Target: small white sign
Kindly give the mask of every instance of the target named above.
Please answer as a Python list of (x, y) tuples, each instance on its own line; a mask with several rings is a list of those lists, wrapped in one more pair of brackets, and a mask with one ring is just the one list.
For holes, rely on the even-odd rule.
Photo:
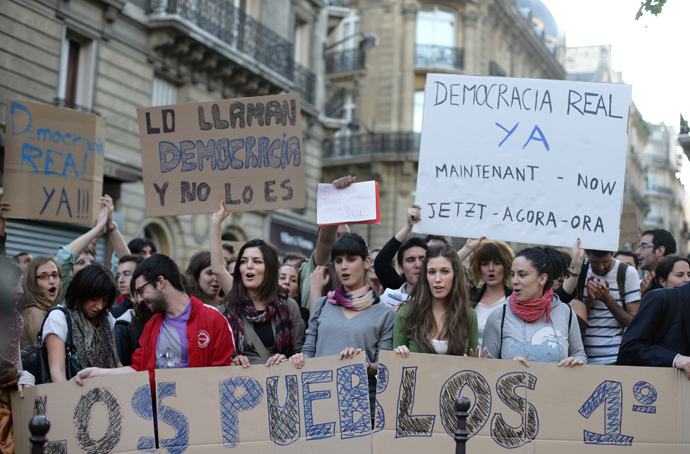
[(317, 195), (317, 225), (352, 223), (374, 223), (379, 221), (377, 185), (375, 181), (366, 181), (368, 182), (355, 183), (344, 189), (337, 189), (334, 184), (318, 184)]
[(570, 247), (580, 237), (582, 248), (616, 250), (618, 246), (619, 228), (624, 189), (628, 117), (632, 90), (630, 85), (434, 74), (428, 74), (426, 84), (416, 200), (422, 206), (420, 232), (461, 237), (487, 237), (499, 240)]

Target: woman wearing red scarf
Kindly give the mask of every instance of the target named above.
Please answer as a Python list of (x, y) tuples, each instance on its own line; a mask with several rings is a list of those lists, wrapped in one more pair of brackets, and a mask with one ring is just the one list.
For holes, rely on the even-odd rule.
[(270, 365), (285, 361), (295, 353), (300, 351), (304, 335), (299, 307), (295, 301), (288, 297), (287, 291), (278, 284), (280, 266), (276, 247), (260, 239), (253, 239), (244, 244), (238, 254), (237, 264), (233, 273), (233, 286), (220, 309), (229, 320), (235, 337), (236, 355), (231, 364), (247, 367), (251, 364), (263, 364)]
[(552, 248), (534, 247), (525, 249), (518, 253), (513, 262), (511, 271), (513, 292), (509, 299), (509, 304), (491, 314), (485, 326), (483, 344), (492, 358), (517, 360), (529, 367), (529, 361), (558, 363), (558, 365), (570, 367), (587, 363), (576, 316), (569, 306), (561, 302), (552, 290), (552, 282), (563, 274), (567, 274), (568, 266), (560, 252)]

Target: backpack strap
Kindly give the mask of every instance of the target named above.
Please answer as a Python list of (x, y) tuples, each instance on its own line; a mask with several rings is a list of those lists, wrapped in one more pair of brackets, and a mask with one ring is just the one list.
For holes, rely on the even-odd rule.
[(657, 331), (652, 338), (652, 343), (655, 344), (661, 341), (668, 333), (675, 319), (678, 307), (678, 294), (675, 288), (664, 288), (665, 296), (668, 302), (667, 308), (664, 314), (664, 318)]
[(568, 326), (568, 334), (570, 333), (570, 329), (572, 321), (573, 314), (574, 310), (569, 305), (570, 310)]
[(506, 304), (504, 304), (503, 307), (502, 312), (502, 316), (500, 332), (500, 341), (499, 354), (498, 359), (502, 359), (502, 349), (503, 331), (505, 319), (506, 311)]
[(622, 304), (624, 310), (626, 309), (625, 294), (626, 294), (625, 287), (625, 278), (627, 270), (629, 266), (627, 263), (619, 262), (619, 265), (617, 275), (617, 283)]
[(576, 287), (575, 294), (576, 298), (584, 302), (584, 291), (589, 265), (588, 260), (584, 260), (582, 264)]

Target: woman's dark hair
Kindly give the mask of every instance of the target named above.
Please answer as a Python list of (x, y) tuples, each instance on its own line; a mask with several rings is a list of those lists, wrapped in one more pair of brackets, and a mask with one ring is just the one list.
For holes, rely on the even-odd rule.
[(544, 286), (544, 291), (550, 289), (554, 280), (564, 275), (567, 277), (570, 275), (568, 269), (570, 265), (561, 253), (557, 249), (549, 247), (532, 247), (521, 250), (515, 257), (523, 257), (531, 262), (536, 271), (538, 276), (545, 274), (547, 275), (547, 281)]
[(411, 297), (405, 304), (411, 304), (412, 308), (401, 331), (409, 333), (424, 352), (433, 352), (434, 349), (429, 340), (429, 336), (437, 330), (432, 309), (433, 296), (427, 279), (428, 263), (432, 258), (444, 257), (451, 263), (454, 275), (453, 280), (453, 286), (444, 302), (446, 311), (444, 328), (442, 332), (438, 333), (440, 338), (448, 341), (448, 355), (462, 355), (466, 353), (468, 347), (476, 347), (467, 345), (469, 338), (469, 294), (465, 274), (455, 249), (447, 245), (430, 247), (426, 253), (417, 283), (414, 287)]
[(661, 284), (660, 280), (668, 281), (669, 276), (672, 272), (674, 267), (677, 262), (682, 261), (686, 262), (690, 267), (690, 259), (684, 257), (676, 256), (667, 256), (661, 260), (654, 271), (655, 275), (650, 284), (649, 290), (664, 288), (664, 285)]
[(347, 233), (338, 238), (334, 244), (331, 251), (331, 261), (334, 261), (336, 257), (343, 256), (351, 257), (352, 256), (358, 256), (365, 260), (370, 255), (368, 246), (362, 237), (355, 233)]
[(211, 255), (209, 251), (202, 251), (193, 255), (186, 270), (186, 274), (189, 279), (189, 285), (191, 288), (189, 293), (203, 301), (203, 296), (198, 282), (202, 271), (206, 268), (211, 266)]
[(245, 251), (249, 248), (258, 248), (262, 253), (265, 267), (264, 274), (258, 297), (263, 301), (269, 303), (273, 302), (278, 296), (282, 299), (287, 298), (287, 291), (278, 284), (279, 276), (280, 262), (278, 256), (278, 252), (275, 246), (260, 239), (254, 239), (245, 243), (240, 249), (237, 256), (237, 262), (233, 274), (233, 286), (227, 298), (230, 313), (234, 314), (237, 307), (249, 296), (243, 282), (240, 270)]
[(0, 315), (7, 313), (13, 313), (16, 307), (17, 301), (15, 300), (16, 296), (15, 288), (18, 280), (22, 278), (22, 270), (18, 263), (14, 259), (4, 256), (0, 256)]
[(135, 238), (128, 243), (129, 250), (133, 254), (139, 254), (143, 252), (143, 247), (149, 246), (153, 254), (157, 253), (157, 249), (155, 243), (151, 240), (147, 238)]
[(117, 296), (117, 288), (114, 277), (111, 271), (101, 264), (93, 264), (86, 267), (74, 276), (66, 290), (65, 299), (66, 308), (72, 311), (81, 310), (82, 304), (90, 300), (99, 299), (103, 298), (106, 302), (106, 307), (102, 313), (106, 313), (112, 306)]

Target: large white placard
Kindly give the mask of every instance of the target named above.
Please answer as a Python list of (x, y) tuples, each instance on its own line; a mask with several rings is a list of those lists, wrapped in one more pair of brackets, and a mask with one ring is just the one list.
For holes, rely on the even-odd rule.
[(630, 85), (434, 74), (428, 74), (426, 85), (416, 202), (422, 206), (422, 221), (418, 224), (421, 232), (464, 237), (487, 236), (492, 239), (570, 247), (580, 237), (583, 248), (613, 250), (617, 249), (624, 188), (628, 116), (632, 90)]

